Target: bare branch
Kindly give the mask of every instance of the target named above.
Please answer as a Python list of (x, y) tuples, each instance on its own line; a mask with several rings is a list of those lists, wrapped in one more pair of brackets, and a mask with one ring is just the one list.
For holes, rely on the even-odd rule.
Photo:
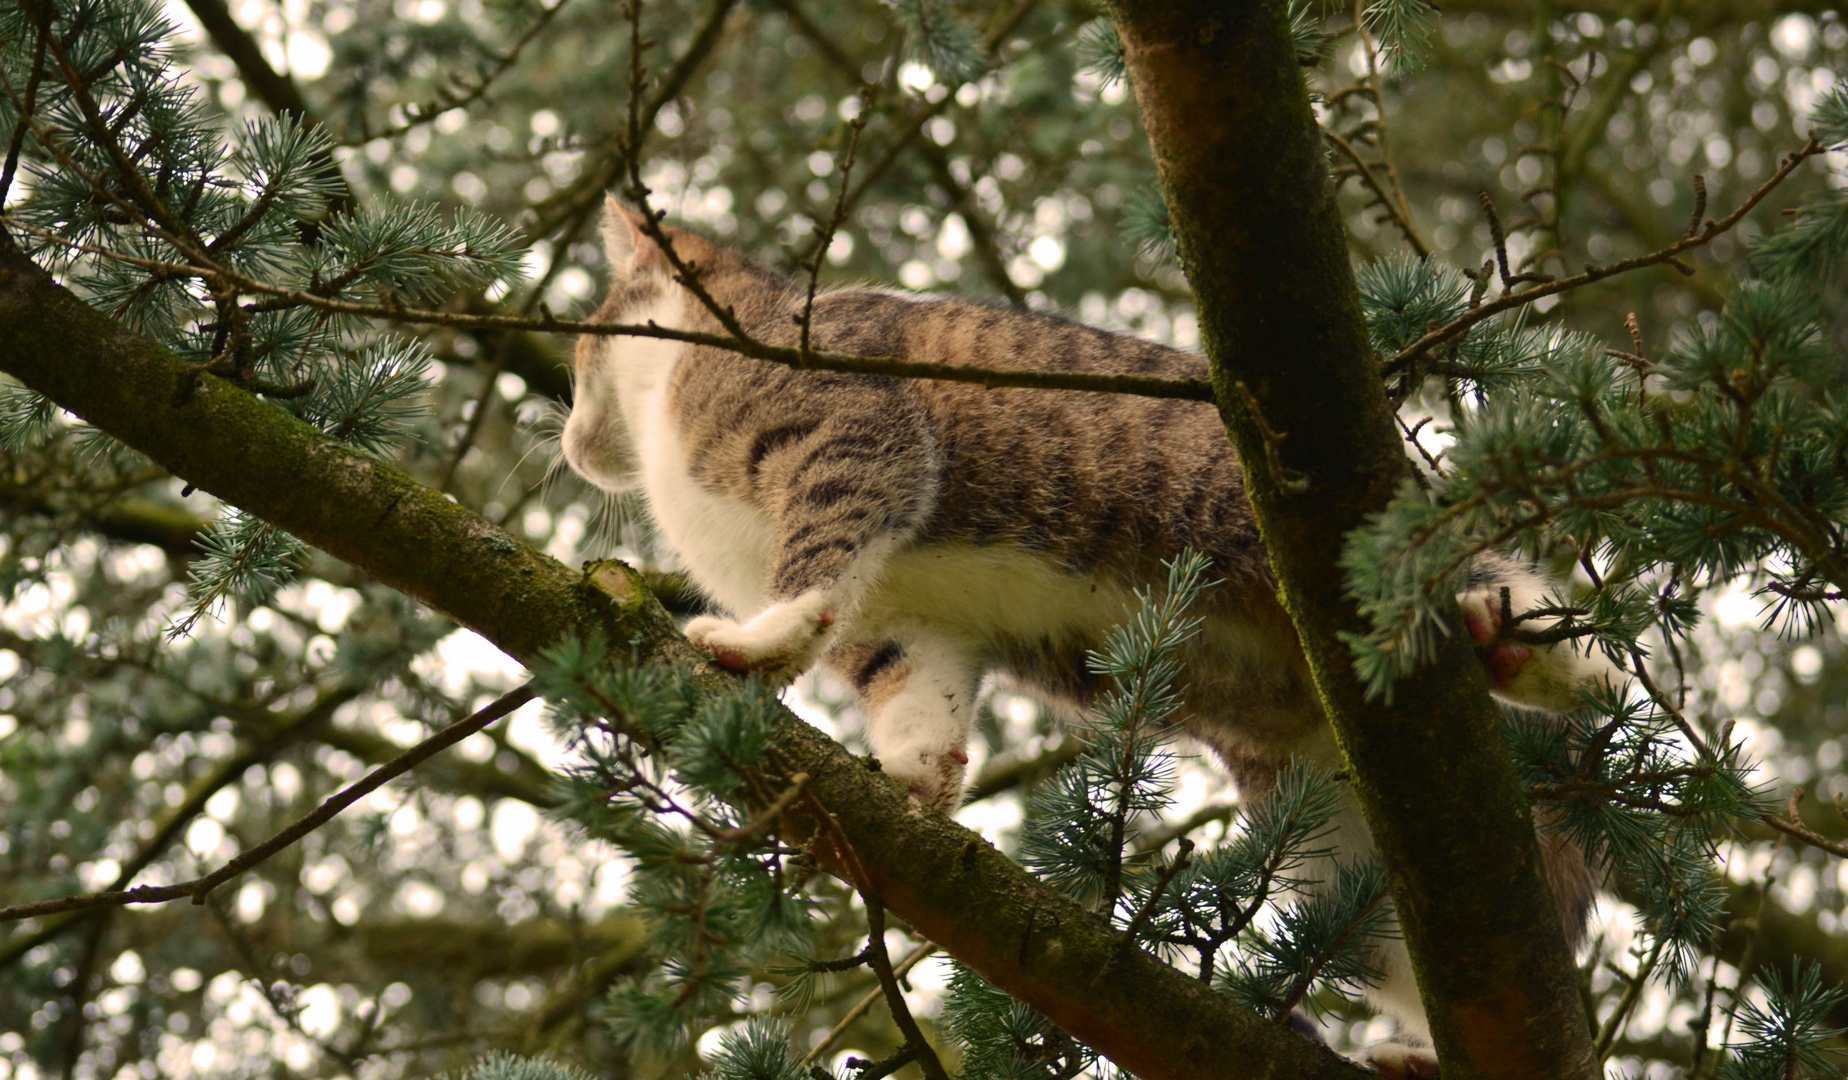
[(1428, 258), (1431, 253), (1428, 246), (1399, 202), (1373, 172), (1369, 164), (1349, 141), (1331, 129), (1323, 128), (1323, 135), (1353, 163), (1357, 176), (1375, 196), (1375, 204), (1382, 207), (1420, 258)]
[[(1682, 238), (1652, 253), (1599, 266), (1587, 266), (1583, 273), (1572, 277), (1543, 282), (1526, 291), (1505, 293), (1494, 301), (1484, 303), (1445, 325), (1430, 331), (1388, 360), (1381, 368), (1386, 373), (1397, 372), (1436, 346), (1461, 336), (1474, 325), (1497, 314), (1527, 305), (1543, 297), (1573, 290), (1604, 279), (1651, 266), (1669, 263), (1685, 252), (1705, 245), (1734, 228), (1758, 204), (1789, 177), (1802, 162), (1823, 152), (1822, 144), (1812, 140), (1803, 147), (1786, 158), (1777, 171), (1724, 219), (1709, 222), (1697, 235)], [(1508, 280), (1505, 261), (1503, 267), (1504, 281)]]
[(859, 109), (849, 124), (849, 139), (841, 170), (840, 186), (834, 207), (827, 221), (817, 228), (817, 242), (808, 264), (808, 277), (805, 304), (797, 320), (799, 331), (798, 351), (805, 367), (807, 357), (811, 355), (811, 329), (820, 269), (827, 256), (835, 234), (847, 213), (846, 199), (861, 136), (870, 117), (876, 86), (869, 83), (858, 92)]
[(358, 146), (377, 138), (395, 138), (433, 121), (443, 113), (456, 108), (467, 108), (483, 98), (498, 79), (514, 67), (524, 50), (569, 4), (571, 0), (556, 0), (551, 7), (545, 8), (509, 47), (469, 81), (455, 77), (456, 90), (441, 87), (431, 101), (405, 106), (406, 120), (381, 130), (372, 130), (361, 116), (361, 129), (356, 135), (343, 130), (336, 144), (344, 146)]
[(1173, 379), (1153, 376), (995, 369), (972, 365), (947, 364), (811, 350), (805, 361), (799, 348), (768, 344), (746, 336), (727, 336), (648, 325), (618, 324), (529, 316), (482, 315), (339, 300), (305, 290), (263, 282), (229, 270), (144, 259), (64, 239), (12, 217), (0, 216), (0, 223), (71, 248), (151, 270), (169, 271), (206, 279), (223, 278), (247, 292), (271, 296), (282, 302), (264, 308), (307, 306), (332, 313), (382, 319), (402, 323), (453, 328), (659, 338), (721, 348), (751, 358), (793, 367), (900, 378), (929, 379), (977, 384), (989, 388), (1074, 390), (1204, 402), (1213, 401), (1211, 382), (1204, 379)]
[(1787, 836), (1838, 857), (1848, 858), (1848, 844), (1829, 840), (1812, 831), (1795, 821), (1775, 816), (1767, 816), (1761, 819), (1766, 824)]
[(866, 909), (869, 929), (868, 944), (870, 963), (878, 977), (894, 1022), (906, 1039), (905, 1048), (913, 1054), (927, 1080), (949, 1080), (946, 1070), (919, 1028), (906, 1003), (884, 943), (885, 923), (884, 905), (874, 894), (862, 894)]
[[(884, 997), (884, 989), (882, 984), (868, 993), (842, 1017), (803, 1058), (800, 1063), (804, 1068), (819, 1059), (849, 1028), (869, 1011), (873, 1005)], [(893, 968), (894, 977), (903, 978), (919, 963), (936, 951), (936, 946), (929, 942), (923, 942)]]

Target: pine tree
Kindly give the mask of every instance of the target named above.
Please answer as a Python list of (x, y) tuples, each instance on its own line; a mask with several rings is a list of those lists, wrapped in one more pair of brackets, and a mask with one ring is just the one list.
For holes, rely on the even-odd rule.
[[(650, 2), (612, 13), (582, 0), (284, 6), (288, 37), (242, 27), (217, 0), (188, 0), (207, 42), (145, 0), (25, 0), (0, 6), (0, 582), (0, 906), (0, 1077), (272, 1073), (548, 1080), (712, 1069), (720, 1077), (1069, 1076), (1170, 1069), (1198, 1031), (1228, 1032), (1290, 1074), (1343, 1069), (1290, 1028), (1357, 1050), (1372, 946), (1393, 930), (1392, 867), (1331, 853), (1327, 827), (1343, 788), (1377, 778), (1293, 768), (1266, 799), (1181, 814), (1182, 791), (1208, 773), (1168, 732), (1204, 563), (1183, 558), (1092, 659), (1114, 691), (1060, 742), (1035, 709), (993, 702), (979, 806), (1018, 808), (999, 846), (921, 819), (877, 775), (789, 717), (777, 688), (704, 670), (642, 588), (685, 615), (697, 602), (634, 506), (545, 478), (574, 320), (590, 308), (601, 260), (589, 236), (605, 190), (617, 186), (794, 272), (970, 291), (1231, 354), (1200, 207), (1171, 157), (1146, 153), (1134, 91), (1161, 105), (1140, 57), (1154, 9), (1025, 2), (995, 14), (952, 3)], [(1848, 93), (1823, 86), (1848, 44), (1841, 21), (1791, 13), (1766, 26), (1718, 4), (1650, 25), (1594, 3), (1531, 20), (1494, 6), (1375, 0), (1358, 8), (1277, 4), (1279, 44), (1306, 74), (1351, 247), (1366, 344), (1417, 471), (1325, 569), (1362, 616), (1337, 643), (1374, 706), (1401, 704), (1464, 638), (1451, 601), (1477, 552), (1515, 549), (1560, 571), (1557, 594), (1501, 620), (1513, 640), (1599, 650), (1631, 678), (1561, 719), (1500, 715), (1521, 793), (1609, 876), (1600, 940), (1580, 968), (1593, 1052), (1613, 1069), (1738, 1077), (1832, 1075), (1847, 1021), (1831, 942), (1841, 914), (1840, 596), (1848, 584), (1840, 358)], [(1271, 388), (1225, 369), (1219, 387), (1266, 514), (1319, 480), (1298, 464), (1311, 436)], [(939, 851), (997, 893), (921, 901), (904, 855)], [(1152, 986), (1188, 1029), (1104, 1033), (1098, 1003), (1135, 1006)], [(1033, 932), (1049, 924), (1096, 967), (1060, 982)], [(480, 630), (525, 666), (473, 659), (453, 619)], [(851, 742), (854, 719), (825, 680), (802, 686)], [(397, 512), (420, 515), (415, 558), (384, 543)], [(560, 556), (619, 555), (576, 577), (530, 545)], [(979, 938), (988, 923), (1025, 928), (1002, 949)], [(1286, 221), (1289, 207), (1232, 206), (1252, 220)], [(1052, 747), (1009, 768), (1005, 745)]]

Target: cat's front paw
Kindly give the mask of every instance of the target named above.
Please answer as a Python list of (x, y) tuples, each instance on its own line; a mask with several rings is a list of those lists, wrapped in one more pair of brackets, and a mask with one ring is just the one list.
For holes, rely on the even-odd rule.
[[(1570, 641), (1529, 645), (1505, 633), (1501, 590), (1462, 593), (1456, 597), (1468, 632), (1476, 643), (1493, 691), (1514, 703), (1563, 713), (1579, 706), (1582, 692), (1614, 678), (1614, 670), (1599, 650), (1582, 651)], [(1517, 616), (1545, 602), (1540, 593), (1516, 590), (1510, 594), (1509, 611)], [(1546, 630), (1557, 624), (1554, 618), (1537, 618), (1520, 624), (1527, 630)]]
[(880, 754), (880, 760), (883, 771), (905, 784), (913, 797), (926, 806), (947, 814), (961, 805), (964, 789), (964, 778), (969, 759), (967, 752), (960, 746), (937, 746), (912, 744)]
[(771, 606), (747, 622), (708, 616), (696, 617), (686, 625), (685, 634), (693, 644), (711, 653), (719, 665), (733, 671), (757, 671), (774, 678), (791, 679), (813, 666), (819, 656), (826, 633), (836, 620), (826, 596), (818, 591)]
[(1457, 600), (1468, 632), (1478, 647), (1492, 687), (1502, 689), (1518, 676), (1533, 654), (1533, 648), (1512, 638), (1502, 637), (1501, 633), (1504, 623), (1498, 591), (1459, 594)]
[(1437, 1058), (1431, 1048), (1395, 1039), (1368, 1047), (1366, 1051), (1367, 1061), (1374, 1071), (1394, 1080), (1427, 1080), (1440, 1076)]

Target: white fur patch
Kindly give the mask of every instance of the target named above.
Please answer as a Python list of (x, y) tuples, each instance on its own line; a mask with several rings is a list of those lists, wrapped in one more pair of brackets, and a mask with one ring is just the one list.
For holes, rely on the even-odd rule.
[(1395, 1080), (1411, 1080), (1415, 1078), (1434, 1078), (1439, 1076), (1438, 1062), (1434, 1050), (1426, 1046), (1414, 1046), (1394, 1039), (1366, 1048), (1367, 1061), (1377, 1072)]
[[(1599, 648), (1568, 640), (1556, 643), (1525, 646), (1531, 654), (1512, 676), (1494, 689), (1496, 695), (1514, 704), (1556, 712), (1569, 712), (1583, 705), (1582, 694), (1621, 680), (1621, 676)], [(1518, 615), (1547, 605), (1549, 597), (1539, 580), (1522, 576), (1507, 581), (1510, 613)], [(1500, 589), (1461, 594), (1456, 599), (1466, 620), (1473, 617), (1488, 625), (1499, 625), (1501, 605)], [(1553, 618), (1537, 618), (1521, 623), (1522, 630), (1543, 631), (1559, 622)]]
[[(709, 490), (691, 476), (669, 407), (669, 394), (675, 368), (691, 347), (682, 342), (642, 337), (604, 338), (594, 361), (581, 369), (573, 410), (562, 443), (572, 469), (609, 491), (628, 479), (617, 475), (622, 450), (638, 462), (639, 480), (649, 509), (666, 542), (705, 594), (735, 613), (755, 613), (768, 602), (767, 585), (775, 535), (767, 516), (741, 501)], [(670, 285), (655, 304), (624, 316), (631, 322), (677, 328), (682, 325), (687, 298), (683, 289)], [(616, 445), (621, 437), (632, 441), (628, 448)]]
[(1133, 596), (1126, 590), (1066, 572), (1047, 559), (1006, 544), (984, 545), (944, 543), (911, 547), (893, 552), (875, 586), (866, 596), (853, 621), (855, 636), (864, 638), (863, 625), (916, 623), (956, 640), (979, 646), (991, 645), (1000, 635), (1018, 640), (1057, 639), (1108, 628), (1122, 621)]

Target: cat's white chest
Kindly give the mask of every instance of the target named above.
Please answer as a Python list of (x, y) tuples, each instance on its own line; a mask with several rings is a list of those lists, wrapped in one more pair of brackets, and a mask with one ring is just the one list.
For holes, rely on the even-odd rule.
[(704, 592), (739, 616), (752, 614), (766, 606), (775, 535), (765, 514), (739, 500), (707, 489), (687, 470), (681, 442), (663, 401), (645, 427), (639, 429), (642, 458), (643, 488), (652, 514), (669, 548), (677, 555)]
[[(651, 339), (633, 339), (637, 346), (624, 352), (618, 372), (618, 394), (625, 421), (634, 438), (643, 492), (663, 539), (706, 594), (741, 617), (760, 610), (769, 603), (768, 586), (774, 549), (774, 530), (766, 515), (738, 499), (707, 489), (687, 469), (683, 443), (674, 422), (670, 399), (673, 371), (689, 348), (682, 343)], [(670, 311), (651, 312), (635, 321), (670, 326), (678, 324), (678, 289)]]

